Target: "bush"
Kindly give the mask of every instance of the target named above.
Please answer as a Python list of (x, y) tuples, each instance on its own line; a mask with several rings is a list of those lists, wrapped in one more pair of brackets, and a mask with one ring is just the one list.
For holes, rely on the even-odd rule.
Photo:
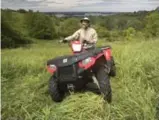
[(128, 29), (124, 30), (124, 34), (125, 40), (129, 40), (128, 41), (132, 40), (136, 33), (136, 30), (134, 28), (130, 27)]
[(159, 36), (159, 12), (155, 11), (157, 12), (154, 12), (149, 15), (147, 15), (145, 19), (146, 23), (145, 32), (147, 34), (144, 34), (148, 37), (155, 37)]
[(17, 12), (22, 13), (26, 13), (28, 12), (24, 9), (20, 9), (18, 10), (17, 11)]
[(8, 22), (6, 22), (6, 20), (4, 16), (3, 15), (5, 14), (2, 14), (1, 25), (1, 30), (2, 28), (1, 35), (1, 47), (4, 48), (10, 48), (19, 47), (19, 46), (31, 43), (32, 41), (27, 38), (24, 36), (19, 32), (12, 28)]
[(68, 19), (67, 19), (60, 24), (59, 31), (58, 35), (64, 37), (71, 35), (76, 31), (79, 29), (79, 19), (74, 18), (70, 18)]
[(116, 41), (120, 41), (123, 40), (122, 32), (120, 31), (112, 30), (114, 31), (108, 31), (107, 37), (105, 37), (105, 40), (108, 41), (112, 42)]
[(39, 12), (35, 13), (29, 12), (27, 15), (27, 22), (30, 33), (30, 37), (31, 36), (38, 39), (53, 39), (57, 37), (54, 26), (52, 19), (48, 16), (41, 13), (37, 13)]
[(106, 29), (107, 28), (102, 26), (96, 25), (95, 28), (97, 32), (99, 37), (101, 38), (105, 37), (109, 37), (110, 35), (109, 31)]

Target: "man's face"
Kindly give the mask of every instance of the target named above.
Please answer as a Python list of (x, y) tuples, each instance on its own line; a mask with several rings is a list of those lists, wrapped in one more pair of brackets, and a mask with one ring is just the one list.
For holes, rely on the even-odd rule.
[(82, 21), (81, 25), (82, 23), (82, 28), (86, 29), (87, 27), (88, 29), (89, 23), (88, 21)]

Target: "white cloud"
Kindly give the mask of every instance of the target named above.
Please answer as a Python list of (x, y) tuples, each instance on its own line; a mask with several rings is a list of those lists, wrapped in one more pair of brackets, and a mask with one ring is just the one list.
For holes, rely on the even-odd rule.
[(94, 4), (101, 3), (104, 1), (102, 0), (93, 0), (89, 1), (79, 0), (44, 0), (46, 1), (42, 1), (40, 4), (41, 7), (42, 5), (44, 9), (46, 6), (48, 10), (49, 8), (53, 10), (53, 9), (60, 10), (64, 10), (73, 8), (81, 6), (82, 8), (83, 4), (85, 6), (86, 5), (90, 5)]
[(77, 7), (70, 10), (81, 11), (107, 11), (111, 12), (112, 10), (113, 12), (124, 11), (122, 12), (130, 11), (130, 12), (142, 10), (150, 10), (155, 9), (158, 5), (159, 7), (159, 1), (155, 0), (139, 0), (141, 1), (137, 0), (104, 0), (104, 2), (100, 4), (94, 4), (89, 6)]
[(44, 0), (26, 0), (29, 2), (39, 2)]
[(77, 2), (82, 5), (90, 5), (94, 4), (101, 3), (104, 1), (102, 0), (97, 0), (85, 1), (81, 0)]
[(159, 6), (159, 0), (2, 0), (2, 8), (7, 8), (18, 9), (20, 8), (37, 10), (44, 11), (134, 11), (142, 9), (145, 10), (150, 10), (158, 6)]

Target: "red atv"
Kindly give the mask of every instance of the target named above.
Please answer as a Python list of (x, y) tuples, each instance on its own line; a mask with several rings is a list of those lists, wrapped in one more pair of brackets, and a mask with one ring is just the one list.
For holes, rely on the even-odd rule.
[(71, 41), (70, 44), (71, 48), (73, 52), (73, 55), (69, 55), (63, 56), (53, 59), (47, 61), (47, 69), (52, 75), (49, 82), (49, 91), (51, 96), (54, 101), (59, 102), (63, 100), (66, 91), (75, 91), (80, 90), (86, 86), (89, 82), (94, 82), (98, 87), (100, 91), (104, 96), (104, 100), (107, 100), (110, 104), (112, 97), (112, 95), (110, 81), (110, 76), (115, 76), (116, 74), (115, 64), (111, 53), (111, 48), (110, 46), (98, 47), (93, 47), (85, 49), (84, 45), (88, 43), (85, 40), (82, 44), (80, 41)]

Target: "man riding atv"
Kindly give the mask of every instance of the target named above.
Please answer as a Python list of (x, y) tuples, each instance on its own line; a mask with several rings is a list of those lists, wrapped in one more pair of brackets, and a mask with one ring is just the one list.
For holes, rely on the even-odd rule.
[(115, 68), (115, 64), (111, 52), (111, 47), (109, 46), (105, 46), (95, 47), (95, 43), (97, 42), (97, 35), (96, 31), (92, 28), (90, 26), (90, 20), (86, 17), (81, 20), (81, 22), (82, 28), (77, 31), (71, 36), (67, 37), (63, 40), (60, 42), (68, 42), (73, 54), (61, 56), (51, 59), (50, 58), (47, 62), (47, 69), (50, 74), (51, 72), (51, 76), (49, 82), (49, 92), (53, 101), (58, 102), (62, 101), (67, 91), (76, 91), (81, 90), (86, 87), (89, 83), (95, 83), (97, 87), (97, 88), (103, 96), (104, 100), (105, 100), (110, 103), (112, 98), (111, 86), (110, 81), (110, 77), (114, 77), (116, 72)]
[(81, 40), (80, 41), (82, 44), (85, 40), (87, 43), (88, 44), (85, 44), (84, 48), (88, 48), (95, 47), (95, 45), (98, 39), (97, 37), (97, 33), (96, 30), (90, 27), (90, 22), (89, 18), (85, 17), (84, 18), (80, 20), (81, 26), (81, 28), (74, 33), (74, 34), (70, 36), (65, 38), (63, 41), (77, 40)]

